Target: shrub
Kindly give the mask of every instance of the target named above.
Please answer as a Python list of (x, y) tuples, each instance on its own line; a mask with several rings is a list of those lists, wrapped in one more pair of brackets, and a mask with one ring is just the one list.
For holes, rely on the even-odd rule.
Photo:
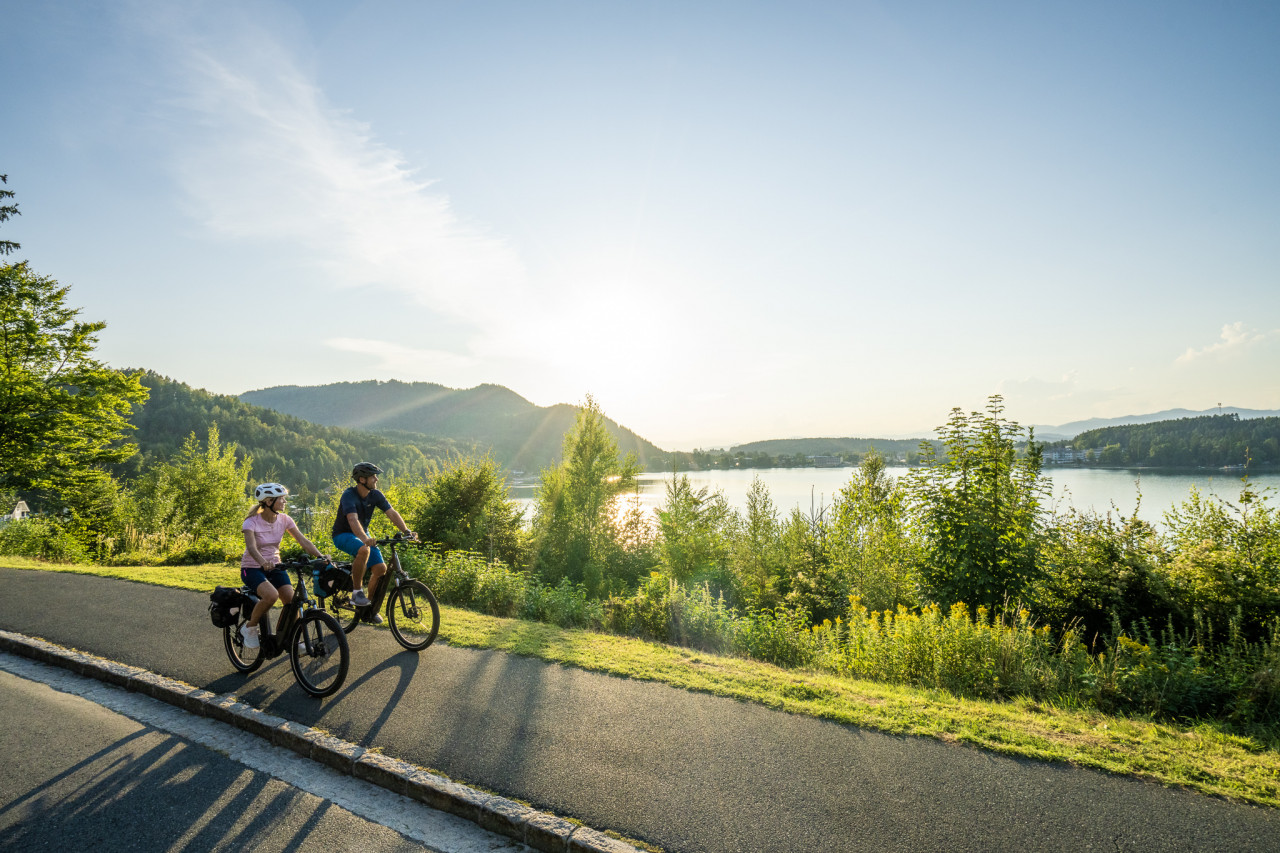
[(1054, 520), (1042, 540), (1039, 552), (1041, 570), (1039, 576), (1026, 592), (1027, 602), (1041, 620), (1059, 630), (1069, 625), (1092, 646), (1111, 635), (1113, 623), (1132, 624), (1143, 618), (1164, 622), (1172, 608), (1164, 575), (1158, 570), (1163, 553), (1153, 527), (1134, 517), (1122, 518), (1073, 511)]
[(481, 553), (510, 565), (522, 565), (525, 559), (526, 544), (522, 524), (522, 512), (518, 503), (510, 499), (505, 479), (496, 461), (489, 457), (459, 457), (451, 460), (439, 471), (429, 477), (419, 502), (409, 518), (413, 528), (425, 541), (439, 544), (445, 551), (469, 551)]
[(69, 531), (52, 518), (40, 516), (34, 516), (17, 521), (11, 521), (0, 528), (0, 554), (11, 555), (64, 563), (86, 563), (90, 561), (90, 555), (82, 543)]

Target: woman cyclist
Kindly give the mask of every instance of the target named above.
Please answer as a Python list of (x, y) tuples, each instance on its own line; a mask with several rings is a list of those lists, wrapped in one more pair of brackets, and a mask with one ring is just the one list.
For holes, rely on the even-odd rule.
[(285, 604), (290, 602), (294, 593), (288, 571), (276, 568), (279, 561), (279, 548), (286, 531), (313, 557), (324, 558), (318, 548), (300, 532), (296, 524), (284, 511), (287, 501), (288, 489), (279, 483), (265, 483), (255, 487), (254, 496), (259, 503), (242, 524), (246, 547), (241, 563), (241, 575), (243, 583), (255, 592), (259, 599), (249, 619), (240, 629), (247, 648), (257, 648), (259, 644), (259, 622), (278, 599)]

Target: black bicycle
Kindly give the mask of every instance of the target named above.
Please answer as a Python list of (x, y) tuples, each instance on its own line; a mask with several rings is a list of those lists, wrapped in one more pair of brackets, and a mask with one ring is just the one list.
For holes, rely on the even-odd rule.
[(397, 548), (401, 546), (431, 547), (425, 543), (399, 535), (389, 538), (377, 539), (376, 544), (387, 549), (385, 556), (388, 569), (369, 593), (370, 605), (357, 606), (351, 601), (352, 589), (335, 589), (325, 597), (324, 606), (336, 619), (346, 633), (353, 631), (361, 621), (371, 622), (378, 613), (385, 599), (387, 620), (392, 633), (399, 644), (410, 651), (420, 651), (430, 646), (437, 636), (440, 622), (439, 605), (432, 591), (421, 581), (412, 578), (403, 570)]
[(283, 605), (273, 633), (268, 613), (259, 621), (259, 648), (247, 648), (240, 629), (247, 621), (259, 599), (253, 590), (243, 587), (239, 590), (245, 600), (232, 622), (223, 628), (226, 653), (235, 669), (246, 674), (255, 671), (266, 660), (287, 652), (295, 678), (303, 689), (312, 696), (321, 697), (332, 695), (341, 687), (348, 671), (350, 654), (345, 632), (334, 617), (313, 605), (306, 584), (314, 568), (327, 564), (326, 560), (299, 560), (279, 564), (277, 568), (298, 573), (293, 600)]

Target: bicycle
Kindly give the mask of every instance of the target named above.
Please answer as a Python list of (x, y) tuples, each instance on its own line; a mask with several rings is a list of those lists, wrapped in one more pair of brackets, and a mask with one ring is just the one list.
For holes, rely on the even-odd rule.
[(233, 623), (224, 627), (224, 646), (232, 665), (237, 671), (247, 674), (257, 670), (266, 661), (288, 651), (292, 670), (299, 685), (310, 695), (321, 698), (334, 694), (341, 686), (348, 671), (350, 654), (345, 632), (333, 616), (314, 606), (306, 588), (306, 580), (314, 566), (327, 565), (327, 560), (298, 560), (278, 564), (277, 568), (297, 572), (298, 579), (292, 600), (283, 606), (273, 633), (268, 612), (260, 621), (259, 648), (246, 648), (241, 630), (260, 598), (246, 586), (239, 589), (244, 601)]
[(370, 605), (360, 607), (351, 602), (352, 590), (335, 590), (325, 598), (324, 608), (335, 617), (345, 633), (349, 633), (362, 621), (372, 621), (385, 599), (387, 620), (391, 631), (398, 643), (406, 649), (417, 652), (429, 647), (437, 636), (440, 620), (438, 601), (431, 590), (421, 581), (411, 578), (402, 567), (397, 547), (407, 545), (418, 547), (431, 547), (425, 543), (400, 535), (375, 540), (377, 546), (388, 548), (389, 557), (386, 561), (388, 569), (369, 592)]

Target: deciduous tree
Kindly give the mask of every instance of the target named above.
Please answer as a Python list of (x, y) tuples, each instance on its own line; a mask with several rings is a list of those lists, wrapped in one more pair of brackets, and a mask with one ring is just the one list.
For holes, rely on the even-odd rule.
[[(25, 262), (0, 265), (0, 461), (0, 490), (68, 490), (99, 474), (99, 466), (128, 458), (137, 448), (121, 441), (132, 405), (147, 399), (137, 374), (119, 373), (93, 358), (98, 335), (106, 323), (78, 321), (79, 309), (67, 305), (68, 289), (51, 278), (34, 273)], [(0, 222), (17, 213), (14, 205), (0, 207)], [(18, 244), (5, 242), (0, 251), (8, 255)]]
[(602, 410), (590, 395), (577, 415), (574, 426), (564, 437), (561, 463), (543, 470), (533, 518), (534, 568), (549, 582), (554, 583), (566, 577), (575, 583), (584, 584), (592, 594), (598, 594), (604, 587), (609, 553), (613, 550), (609, 539), (615, 528), (612, 518), (619, 497), (634, 488), (639, 463), (631, 453), (620, 459), (617, 442), (608, 432)]
[(1027, 452), (1019, 458), (1014, 447), (1023, 434), (1020, 425), (1004, 418), (1002, 397), (993, 394), (985, 412), (964, 413), (954, 408), (949, 422), (938, 430), (946, 452), (941, 458), (930, 443), (921, 444), (921, 467), (912, 472), (911, 490), (923, 543), (921, 574), (926, 593), (945, 607), (957, 602), (992, 608), (1017, 598), (1036, 570), (1036, 534), (1041, 520), (1040, 502), (1044, 489), (1041, 474), (1041, 454), (1032, 434), (1028, 437)]

